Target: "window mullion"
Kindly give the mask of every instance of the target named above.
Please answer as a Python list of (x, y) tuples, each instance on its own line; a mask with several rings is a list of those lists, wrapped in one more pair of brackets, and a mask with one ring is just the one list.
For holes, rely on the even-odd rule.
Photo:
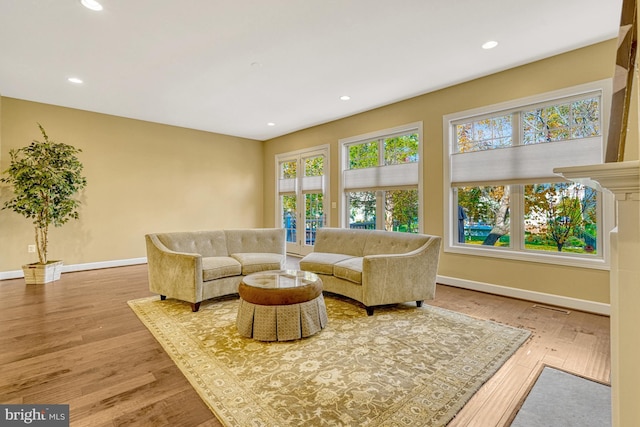
[(376, 229), (380, 230), (384, 230), (385, 220), (384, 216), (385, 216), (385, 190), (377, 190), (376, 193)]
[[(512, 184), (510, 187), (510, 239), (510, 246), (512, 249), (525, 250), (524, 239), (524, 194), (522, 185)], [(522, 115), (519, 111), (515, 111), (512, 115), (512, 146), (518, 146), (523, 145), (522, 137), (523, 133), (523, 126)]]
[(524, 250), (525, 248), (524, 240), (525, 235), (524, 228), (524, 190), (522, 185), (514, 184), (510, 186), (511, 201), (510, 199), (510, 222), (511, 246), (513, 249)]
[(523, 145), (522, 137), (523, 133), (523, 127), (522, 116), (519, 111), (512, 114), (512, 145), (515, 146), (519, 145)]

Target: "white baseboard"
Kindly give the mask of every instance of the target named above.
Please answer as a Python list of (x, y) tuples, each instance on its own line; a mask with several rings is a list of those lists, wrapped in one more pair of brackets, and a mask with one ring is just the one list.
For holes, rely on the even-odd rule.
[(437, 283), (472, 290), (493, 294), (561, 307), (603, 315), (610, 316), (610, 304), (600, 303), (591, 301), (556, 295), (514, 288), (485, 283), (437, 275)]
[[(147, 263), (147, 257), (141, 257), (139, 258), (107, 261), (90, 263), (63, 265), (62, 273), (90, 270), (125, 266), (143, 264)], [(14, 270), (10, 271), (0, 272), (0, 280), (20, 278), (24, 277), (23, 270)]]

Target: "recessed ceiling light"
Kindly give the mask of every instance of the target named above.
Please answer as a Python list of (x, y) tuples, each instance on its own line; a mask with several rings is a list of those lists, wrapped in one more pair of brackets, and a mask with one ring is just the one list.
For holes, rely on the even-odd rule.
[(67, 80), (72, 83), (79, 84), (83, 83), (83, 80), (79, 78), (75, 77), (69, 77)]
[(91, 10), (95, 11), (99, 11), (103, 10), (103, 6), (97, 1), (95, 0), (81, 0), (81, 4), (85, 7)]
[(482, 46), (482, 48), (487, 50), (490, 49), (495, 48), (498, 44), (498, 42), (496, 41), (486, 41)]
[(268, 121), (267, 126), (275, 126), (275, 123), (271, 122), (269, 122)]
[(351, 98), (351, 97), (347, 95), (344, 95), (340, 97), (341, 100), (346, 101), (350, 100)]

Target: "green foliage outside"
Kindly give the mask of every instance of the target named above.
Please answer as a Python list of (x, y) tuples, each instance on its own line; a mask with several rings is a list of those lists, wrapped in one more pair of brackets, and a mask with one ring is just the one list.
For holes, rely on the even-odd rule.
[[(541, 235), (545, 237), (542, 241), (543, 245), (555, 244), (558, 252), (570, 247), (580, 247), (587, 251), (595, 246), (597, 232), (596, 197), (596, 191), (588, 187), (570, 183), (557, 183), (553, 184), (538, 184), (525, 186), (525, 210), (528, 215), (525, 220), (531, 223), (533, 218), (545, 218), (544, 223), (538, 227)], [(535, 245), (539, 239), (530, 239), (529, 244)]]
[(385, 191), (386, 205), (385, 229), (394, 231), (416, 233), (419, 231), (418, 216), (418, 190), (391, 190), (386, 192)]

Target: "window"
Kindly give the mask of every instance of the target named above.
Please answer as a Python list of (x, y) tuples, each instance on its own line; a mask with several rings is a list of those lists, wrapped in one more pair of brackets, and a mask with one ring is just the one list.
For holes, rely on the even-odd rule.
[(608, 82), (598, 82), (566, 90), (447, 116), (444, 119), (445, 167), (445, 251), (586, 266), (606, 269), (605, 233), (611, 228), (609, 197), (581, 183), (566, 182), (552, 171), (556, 168), (602, 163), (604, 148), (604, 112), (608, 112), (610, 93)]
[(417, 233), (421, 230), (420, 172), (421, 150), (421, 124), (416, 123), (352, 138), (341, 140), (341, 190), (343, 197), (342, 226), (346, 227)]

